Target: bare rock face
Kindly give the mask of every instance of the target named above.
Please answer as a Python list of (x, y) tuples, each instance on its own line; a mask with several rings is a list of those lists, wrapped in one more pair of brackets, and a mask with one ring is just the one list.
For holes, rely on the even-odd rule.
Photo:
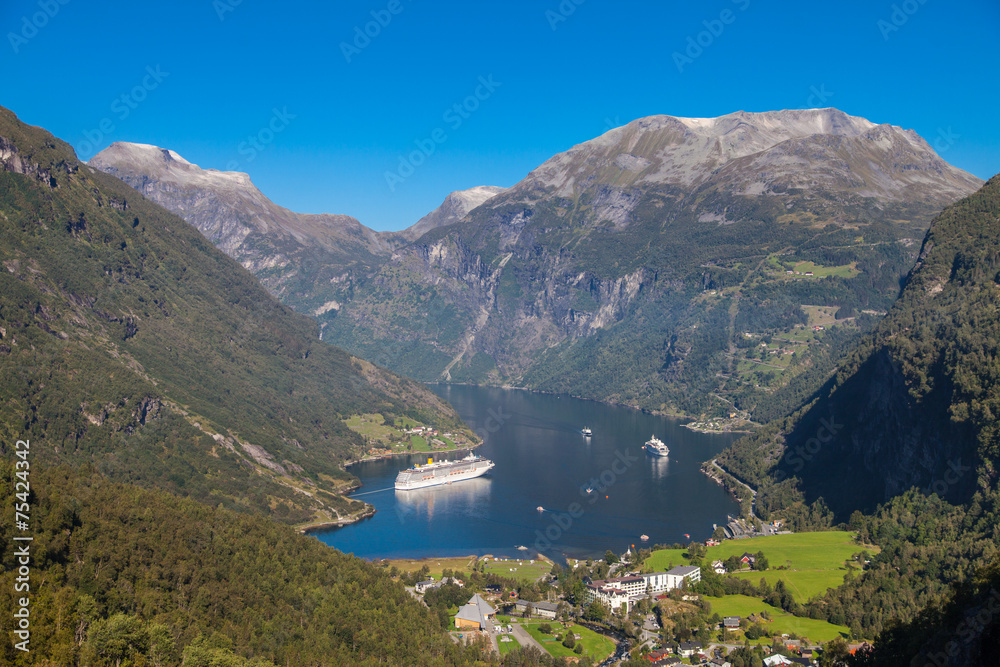
[(364, 226), (351, 216), (326, 214), (299, 214), (274, 204), (256, 188), (246, 173), (201, 169), (173, 151), (149, 145), (117, 142), (89, 160), (89, 165), (119, 178), (152, 200), (179, 215), (197, 228), (218, 247), (259, 277), (268, 289), (301, 310), (309, 311), (333, 300), (336, 291), (325, 286), (334, 275), (353, 274), (358, 271), (366, 272), (389, 252), (390, 244), (380, 235)]
[(917, 133), (887, 124), (877, 125), (863, 118), (850, 116), (834, 108), (756, 113), (737, 112), (716, 118), (699, 119), (656, 116), (639, 119), (577, 146), (547, 161), (511, 190), (510, 196), (524, 195), (572, 197), (600, 184), (624, 190), (654, 186), (674, 186), (691, 190), (719, 188), (734, 194), (755, 195), (801, 189), (828, 188), (894, 202), (915, 198), (947, 204), (977, 189), (983, 181), (944, 162)]

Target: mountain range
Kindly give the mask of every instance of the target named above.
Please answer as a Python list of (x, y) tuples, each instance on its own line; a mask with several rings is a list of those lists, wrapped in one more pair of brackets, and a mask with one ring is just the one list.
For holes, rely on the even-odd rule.
[[(361, 438), (343, 422), (353, 414), (379, 412), (464, 429), (455, 411), (423, 386), (318, 341), (317, 321), (294, 313), (271, 296), (249, 272), (216, 248), (198, 230), (113, 177), (78, 161), (71, 147), (41, 129), (24, 125), (9, 111), (0, 108), (0, 221), (4, 240), (0, 250), (0, 420), (7, 443), (30, 438), (40, 464), (92, 464), (112, 479), (165, 489), (215, 505), (267, 513), (289, 523), (344, 520), (367, 507), (340, 494), (356, 482), (341, 465), (367, 449)], [(291, 215), (280, 223), (286, 230), (308, 218)]]
[(273, 294), (301, 312), (321, 316), (339, 307), (344, 298), (342, 283), (354, 275), (366, 275), (377, 268), (394, 250), (433, 228), (454, 223), (503, 188), (484, 186), (451, 193), (441, 206), (407, 229), (397, 233), (378, 233), (366, 227), (351, 216), (330, 214), (299, 214), (275, 204), (255, 187), (246, 173), (202, 169), (171, 150), (144, 144), (116, 142), (90, 160), (89, 164), (122, 180), (153, 201), (179, 215), (202, 232), (214, 244), (253, 273)]
[[(941, 208), (978, 188), (982, 181), (946, 163), (915, 132), (826, 109), (731, 114), (708, 119), (655, 116), (636, 120), (551, 158), (509, 189), (483, 188), (451, 194), (442, 207), (402, 233), (378, 233), (345, 216), (298, 216), (271, 203), (242, 175), (198, 169), (167, 149), (117, 143), (91, 160), (93, 166), (116, 175), (198, 227), (291, 307), (320, 318), (324, 339), (379, 365), (421, 380), (513, 385), (572, 394), (664, 412), (720, 416), (736, 412), (765, 421), (781, 415), (825, 381), (838, 355), (892, 303), (931, 219)], [(782, 339), (775, 360), (761, 357), (758, 347)]]

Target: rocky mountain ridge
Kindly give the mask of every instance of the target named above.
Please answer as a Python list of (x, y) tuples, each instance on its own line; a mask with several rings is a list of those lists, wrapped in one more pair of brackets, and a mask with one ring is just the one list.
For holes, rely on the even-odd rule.
[[(808, 308), (831, 308), (839, 312), (887, 309), (932, 217), (945, 205), (977, 189), (980, 180), (945, 163), (915, 132), (826, 109), (728, 114), (711, 120), (655, 116), (634, 121), (550, 158), (513, 187), (486, 198), (454, 225), (449, 203), (414, 227), (405, 242), (394, 239), (390, 253), (372, 244), (341, 253), (333, 249), (315, 256), (315, 274), (296, 285), (294, 276), (270, 283), (266, 257), (278, 257), (273, 248), (263, 253), (255, 273), (289, 304), (320, 317), (326, 338), (367, 359), (419, 379), (508, 384), (571, 393), (658, 410), (707, 411), (752, 410), (789, 385), (789, 378), (751, 377), (742, 361), (744, 335), (778, 335), (811, 321)], [(782, 277), (804, 264), (827, 267), (837, 275), (808, 282)], [(830, 361), (799, 358), (792, 379)]]
[(410, 227), (398, 233), (398, 236), (408, 241), (413, 241), (431, 230), (459, 222), (473, 210), (498, 194), (504, 192), (505, 188), (494, 186), (478, 186), (467, 189), (450, 193), (439, 207), (423, 217)]
[[(331, 339), (364, 356), (418, 378), (500, 383), (572, 393), (654, 409), (679, 409), (695, 386), (700, 396), (720, 388), (711, 378), (735, 371), (725, 360), (737, 336), (761, 333), (762, 325), (740, 331), (742, 311), (768, 302), (797, 310), (804, 304), (885, 309), (895, 295), (896, 280), (907, 271), (929, 220), (942, 206), (977, 188), (979, 180), (943, 162), (923, 140), (910, 131), (826, 110), (731, 114), (717, 119), (643, 118), (554, 156), (514, 186), (472, 211), (461, 226), (436, 229), (399, 251), (368, 280), (356, 286), (347, 305), (330, 324)], [(762, 262), (784, 258), (849, 266), (862, 260), (871, 269), (852, 285), (790, 285), (763, 274)], [(767, 283), (767, 293), (748, 299), (737, 287)], [(723, 329), (719, 337), (697, 329), (712, 320)], [(714, 287), (719, 308), (705, 302), (703, 293)], [(687, 401), (684, 412), (708, 408)], [(786, 316), (776, 330), (794, 323)]]

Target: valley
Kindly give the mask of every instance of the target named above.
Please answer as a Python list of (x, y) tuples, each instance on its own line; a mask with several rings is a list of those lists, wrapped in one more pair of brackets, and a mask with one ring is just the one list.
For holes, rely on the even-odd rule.
[(0, 15), (10, 47), (0, 55), (0, 496), (0, 608), (0, 667), (780, 667), (983, 667), (996, 664), (1000, 639), (1000, 185), (991, 66), (1000, 56), (996, 2), (813, 5), (725, 0), (715, 8), (696, 3), (306, 3), (83, 3), (13, 0)]

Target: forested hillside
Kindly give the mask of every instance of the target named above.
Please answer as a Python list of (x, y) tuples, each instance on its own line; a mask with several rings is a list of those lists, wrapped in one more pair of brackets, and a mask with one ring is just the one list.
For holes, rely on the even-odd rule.
[(872, 334), (866, 337), (841, 366), (836, 376), (811, 404), (793, 416), (740, 441), (717, 459), (728, 471), (759, 489), (757, 508), (764, 518), (793, 506), (799, 499), (811, 503), (821, 498), (842, 521), (855, 509), (870, 510), (912, 487), (963, 504), (976, 492), (994, 488), (1000, 459), (1000, 435), (995, 418), (1000, 412), (1000, 178), (995, 177), (975, 194), (948, 208), (932, 223), (917, 262), (897, 303)]
[(885, 665), (934, 665), (938, 667), (966, 667), (995, 665), (1000, 646), (1000, 573), (995, 563), (969, 581), (955, 586), (941, 605), (930, 605), (913, 621), (895, 626), (883, 633), (871, 650), (860, 652), (851, 663), (855, 667), (879, 667)]
[[(30, 653), (17, 651), (10, 640), (0, 643), (0, 665), (94, 666), (129, 665), (204, 667), (259, 667), (294, 665), (474, 665), (480, 651), (455, 645), (444, 633), (437, 615), (389, 578), (385, 570), (339, 552), (264, 517), (231, 512), (152, 490), (110, 482), (90, 466), (31, 469), (31, 550), (30, 591), (14, 593), (17, 570), (13, 524), (0, 521), (0, 608), (0, 634), (11, 639), (16, 596), (30, 594)], [(14, 465), (6, 458), (0, 464), (0, 487), (4, 498), (14, 498)]]
[(19, 438), (34, 441), (39, 462), (92, 463), (113, 479), (163, 488), (217, 505), (267, 512), (286, 522), (338, 518), (364, 508), (338, 494), (353, 482), (340, 464), (361, 449), (361, 438), (344, 425), (343, 418), (362, 411), (407, 416), (451, 428), (463, 428), (453, 410), (422, 386), (382, 370), (319, 341), (317, 323), (280, 305), (238, 264), (213, 247), (195, 228), (145, 199), (122, 182), (77, 161), (71, 148), (43, 130), (21, 124), (11, 112), (0, 109), (0, 372), (0, 436), (6, 445)]
[(1000, 558), (1000, 495), (997, 490), (998, 440), (996, 421), (1000, 395), (1000, 177), (993, 178), (975, 194), (949, 207), (934, 220), (901, 296), (885, 318), (843, 362), (836, 376), (801, 410), (735, 443), (716, 460), (731, 473), (758, 489), (754, 509), (762, 519), (784, 518), (794, 530), (817, 528), (844, 521), (859, 534), (859, 543), (881, 547), (862, 571), (848, 577), (844, 585), (802, 605), (801, 613), (849, 626), (857, 637), (881, 634), (875, 653), (857, 664), (922, 664), (954, 639), (957, 649), (939, 664), (988, 664), (996, 634), (991, 618), (966, 637), (954, 638), (962, 629), (964, 603), (974, 608), (989, 601), (989, 586)]

